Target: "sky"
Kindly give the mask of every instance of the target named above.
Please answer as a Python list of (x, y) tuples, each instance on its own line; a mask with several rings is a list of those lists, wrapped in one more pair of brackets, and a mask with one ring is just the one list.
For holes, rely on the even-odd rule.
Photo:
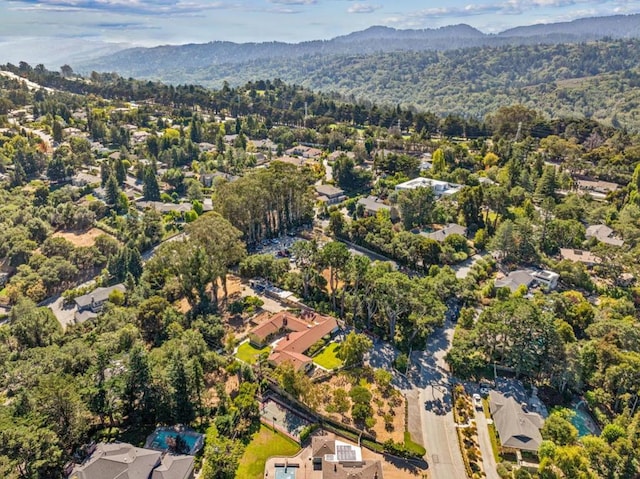
[[(376, 25), (383, 25), (398, 28), (431, 28), (462, 23), (471, 25), (487, 33), (495, 33), (515, 26), (571, 20), (582, 17), (640, 13), (640, 0), (484, 0), (472, 3), (468, 0), (250, 0), (0, 0), (0, 45), (40, 45), (43, 50), (55, 48), (51, 38), (87, 41), (86, 48), (94, 42), (113, 42), (149, 46), (163, 44), (202, 43), (215, 40), (242, 42), (276, 41), (295, 42), (331, 38)], [(68, 41), (60, 44), (67, 48)]]

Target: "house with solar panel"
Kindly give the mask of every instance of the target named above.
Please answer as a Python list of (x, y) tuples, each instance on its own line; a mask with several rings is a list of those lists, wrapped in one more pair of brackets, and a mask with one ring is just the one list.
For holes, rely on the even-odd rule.
[(381, 461), (375, 460), (363, 460), (362, 455), (362, 451), (360, 447), (337, 440), (322, 436), (316, 436), (312, 438), (312, 457), (313, 469), (316, 471), (322, 471), (322, 479), (344, 479), (348, 478), (369, 479), (383, 479), (383, 473)]

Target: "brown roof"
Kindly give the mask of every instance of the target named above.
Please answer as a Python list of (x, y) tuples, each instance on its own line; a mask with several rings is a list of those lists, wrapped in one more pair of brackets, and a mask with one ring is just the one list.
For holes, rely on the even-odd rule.
[(318, 457), (323, 457), (328, 454), (335, 454), (335, 440), (330, 440), (324, 437), (312, 436), (312, 456), (317, 458)]
[(323, 461), (322, 474), (323, 472), (323, 479), (383, 479), (383, 473), (380, 461), (365, 461), (349, 463), (345, 462), (337, 463), (333, 462)]
[(277, 366), (283, 364), (287, 362), (291, 364), (297, 372), (312, 362), (312, 359), (306, 355), (293, 352), (281, 351), (283, 352), (275, 352), (270, 355), (268, 359)]
[(287, 335), (278, 341), (268, 360), (277, 365), (290, 362), (298, 371), (313, 360), (304, 354), (311, 346), (338, 327), (336, 319), (332, 317), (318, 315), (314, 313), (308, 313), (302, 318), (298, 318), (287, 312), (283, 311), (273, 316), (249, 333), (263, 340), (283, 329), (289, 331)]
[(565, 259), (576, 262), (580, 262), (588, 264), (594, 264), (602, 262), (599, 257), (588, 251), (579, 250), (567, 248), (560, 248), (560, 254), (563, 259)]
[[(381, 461), (362, 460), (359, 447), (324, 437), (316, 436), (312, 438), (312, 458), (322, 460), (322, 479), (383, 479), (383, 473)], [(351, 457), (347, 460), (341, 453), (339, 449), (345, 447), (355, 451)]]
[(303, 354), (307, 350), (315, 343), (338, 327), (336, 318), (328, 317), (316, 316), (316, 321), (322, 321), (317, 324), (303, 331), (299, 331), (289, 334), (278, 342), (274, 350), (276, 352), (291, 352)]
[(262, 341), (281, 330), (286, 325), (286, 329), (293, 331), (301, 331), (307, 329), (308, 324), (287, 311), (281, 311), (255, 327), (250, 333)]

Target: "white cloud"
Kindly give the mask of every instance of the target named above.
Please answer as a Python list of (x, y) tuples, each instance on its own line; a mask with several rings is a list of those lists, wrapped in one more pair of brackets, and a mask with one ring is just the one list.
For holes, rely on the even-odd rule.
[[(422, 27), (430, 25), (434, 19), (459, 18), (488, 15), (499, 16), (513, 16), (536, 13), (548, 15), (546, 22), (553, 22), (593, 15), (610, 15), (614, 13), (634, 13), (640, 11), (637, 0), (499, 0), (494, 2), (484, 3), (469, 3), (463, 6), (455, 5), (422, 9), (410, 12), (403, 12), (383, 19), (384, 24), (408, 28)], [(573, 14), (565, 10), (572, 7), (578, 7)], [(558, 15), (549, 12), (557, 9)]]
[(317, 3), (317, 0), (268, 0), (270, 3), (282, 5), (312, 5)]
[(368, 13), (372, 13), (382, 7), (379, 5), (373, 5), (361, 3), (355, 3), (347, 9), (348, 14), (349, 13), (364, 14)]
[(184, 0), (13, 0), (9, 9), (20, 11), (55, 11), (59, 12), (70, 11), (105, 11), (110, 13), (135, 14), (151, 15), (156, 14), (162, 15), (200, 12), (206, 10), (233, 8), (233, 5), (220, 1), (199, 0), (194, 1)]

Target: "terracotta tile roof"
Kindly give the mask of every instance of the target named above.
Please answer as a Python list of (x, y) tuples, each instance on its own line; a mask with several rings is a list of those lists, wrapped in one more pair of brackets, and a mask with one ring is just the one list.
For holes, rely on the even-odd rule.
[(249, 334), (253, 335), (261, 341), (263, 341), (271, 335), (276, 333), (285, 327), (291, 331), (301, 331), (307, 329), (308, 325), (303, 321), (287, 311), (281, 311), (261, 323), (252, 330)]
[(325, 317), (323, 321), (318, 324), (310, 327), (304, 331), (299, 331), (289, 334), (279, 341), (274, 349), (275, 353), (284, 351), (289, 352), (303, 353), (311, 347), (311, 346), (338, 327), (337, 323), (335, 319), (330, 317)]
[(312, 360), (304, 354), (311, 346), (336, 329), (338, 325), (335, 318), (311, 313), (305, 313), (301, 319), (285, 311), (282, 311), (274, 315), (257, 326), (249, 334), (262, 342), (272, 335), (276, 334), (280, 331), (287, 331), (286, 335), (279, 340), (268, 359), (276, 365), (282, 364), (287, 361), (291, 362), (297, 370), (309, 364)]

